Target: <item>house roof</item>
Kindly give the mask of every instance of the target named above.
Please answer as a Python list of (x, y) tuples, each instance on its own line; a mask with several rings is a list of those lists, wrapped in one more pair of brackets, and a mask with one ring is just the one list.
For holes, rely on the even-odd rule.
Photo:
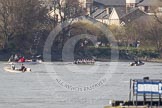
[(120, 19), (123, 15), (127, 14), (126, 13), (126, 7), (115, 7), (115, 9)]
[(130, 12), (121, 17), (121, 21), (122, 21), (126, 24), (131, 22), (141, 17), (142, 16), (147, 15), (145, 13), (138, 8), (133, 8), (135, 9), (130, 10)]
[(91, 14), (91, 18), (92, 17), (96, 19), (99, 19), (108, 18), (109, 16), (106, 11), (106, 9), (97, 9), (96, 11)]
[(95, 18), (101, 14), (104, 13), (105, 9), (97, 9), (96, 11), (91, 14), (91, 17)]
[(141, 2), (139, 1), (144, 1), (142, 0), (126, 0), (127, 3), (136, 3), (134, 4)]
[(101, 4), (105, 6), (125, 6), (126, 4), (126, 0), (94, 0), (94, 2)]
[(156, 20), (154, 16), (152, 16), (145, 14), (147, 15), (144, 15), (138, 18), (133, 21), (132, 22), (132, 23), (136, 23), (141, 25), (140, 29), (145, 29), (142, 27), (146, 27), (146, 28), (151, 26), (153, 24), (149, 22), (155, 22)]
[(109, 17), (109, 16), (106, 11), (106, 9), (101, 15), (100, 13), (97, 17), (96, 15), (96, 19), (108, 19)]
[(140, 21), (143, 22), (146, 26), (147, 28), (150, 23), (147, 22), (155, 21), (156, 20), (154, 16), (152, 16), (145, 14), (147, 15), (144, 15), (140, 17), (133, 21), (138, 21), (136, 22)]
[(162, 7), (162, 2), (159, 0), (143, 0), (143, 2), (139, 3), (138, 6), (157, 6), (161, 5)]

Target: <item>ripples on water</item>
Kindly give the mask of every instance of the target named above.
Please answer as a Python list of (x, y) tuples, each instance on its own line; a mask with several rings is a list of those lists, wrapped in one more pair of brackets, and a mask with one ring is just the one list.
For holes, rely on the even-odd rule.
[(54, 107), (63, 108), (102, 108), (110, 102), (108, 101), (112, 99), (117, 100), (128, 100), (129, 84), (129, 79), (140, 79), (146, 76), (148, 76), (153, 79), (160, 79), (162, 76), (162, 63), (146, 63), (144, 66), (130, 67), (128, 62), (120, 62), (117, 64), (112, 64), (104, 62), (98, 62), (94, 65), (75, 65), (69, 62), (63, 63), (59, 62), (51, 63), (47, 63), (32, 65), (27, 64), (26, 66), (32, 69), (32, 73), (18, 73), (20, 74), (4, 72), (3, 68), (6, 64), (3, 62), (1, 62), (0, 67), (1, 67), (0, 72), (0, 80), (1, 78), (0, 87), (0, 108), (31, 108), (35, 107), (38, 108), (56, 108)]

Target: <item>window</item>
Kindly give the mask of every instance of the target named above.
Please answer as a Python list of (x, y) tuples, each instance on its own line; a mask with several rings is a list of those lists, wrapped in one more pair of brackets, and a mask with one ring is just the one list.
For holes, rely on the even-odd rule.
[(148, 12), (149, 8), (148, 6), (145, 6), (144, 9), (145, 12)]
[(162, 12), (162, 7), (159, 7), (158, 10), (160, 12)]

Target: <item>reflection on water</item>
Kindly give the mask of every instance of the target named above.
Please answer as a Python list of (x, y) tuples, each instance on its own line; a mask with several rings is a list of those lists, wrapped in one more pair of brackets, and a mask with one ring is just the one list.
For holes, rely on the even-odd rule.
[(3, 68), (6, 64), (2, 61), (0, 64), (0, 80), (1, 78), (0, 85), (0, 108), (31, 108), (35, 107), (38, 108), (56, 108), (54, 107), (63, 108), (102, 108), (110, 102), (108, 101), (112, 99), (117, 100), (128, 100), (129, 86), (129, 80), (137, 78), (138, 79), (148, 76), (153, 79), (160, 79), (162, 74), (162, 64), (158, 63), (147, 63), (143, 66), (131, 67), (128, 62), (121, 62), (112, 64), (104, 62), (98, 62), (94, 65), (75, 65), (71, 63), (63, 63), (59, 62), (53, 63), (47, 63), (32, 65), (26, 65), (32, 69), (32, 73), (18, 73), (20, 74), (4, 72)]

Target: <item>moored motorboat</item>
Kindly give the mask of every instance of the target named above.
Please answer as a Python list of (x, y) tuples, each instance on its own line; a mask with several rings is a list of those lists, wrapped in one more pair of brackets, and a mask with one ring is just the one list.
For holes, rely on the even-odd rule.
[(41, 55), (39, 55), (35, 57), (32, 56), (31, 59), (27, 59), (23, 56), (18, 56), (16, 53), (15, 56), (13, 55), (12, 54), (8, 61), (8, 64), (16, 63), (14, 64), (18, 63), (31, 64), (39, 64), (43, 62), (42, 57), (41, 59)]
[(39, 64), (43, 62), (42, 60), (34, 60), (36, 61), (30, 60), (25, 60), (25, 62), (9, 62), (5, 64), (13, 64), (11, 63), (18, 64), (22, 64), (20, 63), (27, 64)]

